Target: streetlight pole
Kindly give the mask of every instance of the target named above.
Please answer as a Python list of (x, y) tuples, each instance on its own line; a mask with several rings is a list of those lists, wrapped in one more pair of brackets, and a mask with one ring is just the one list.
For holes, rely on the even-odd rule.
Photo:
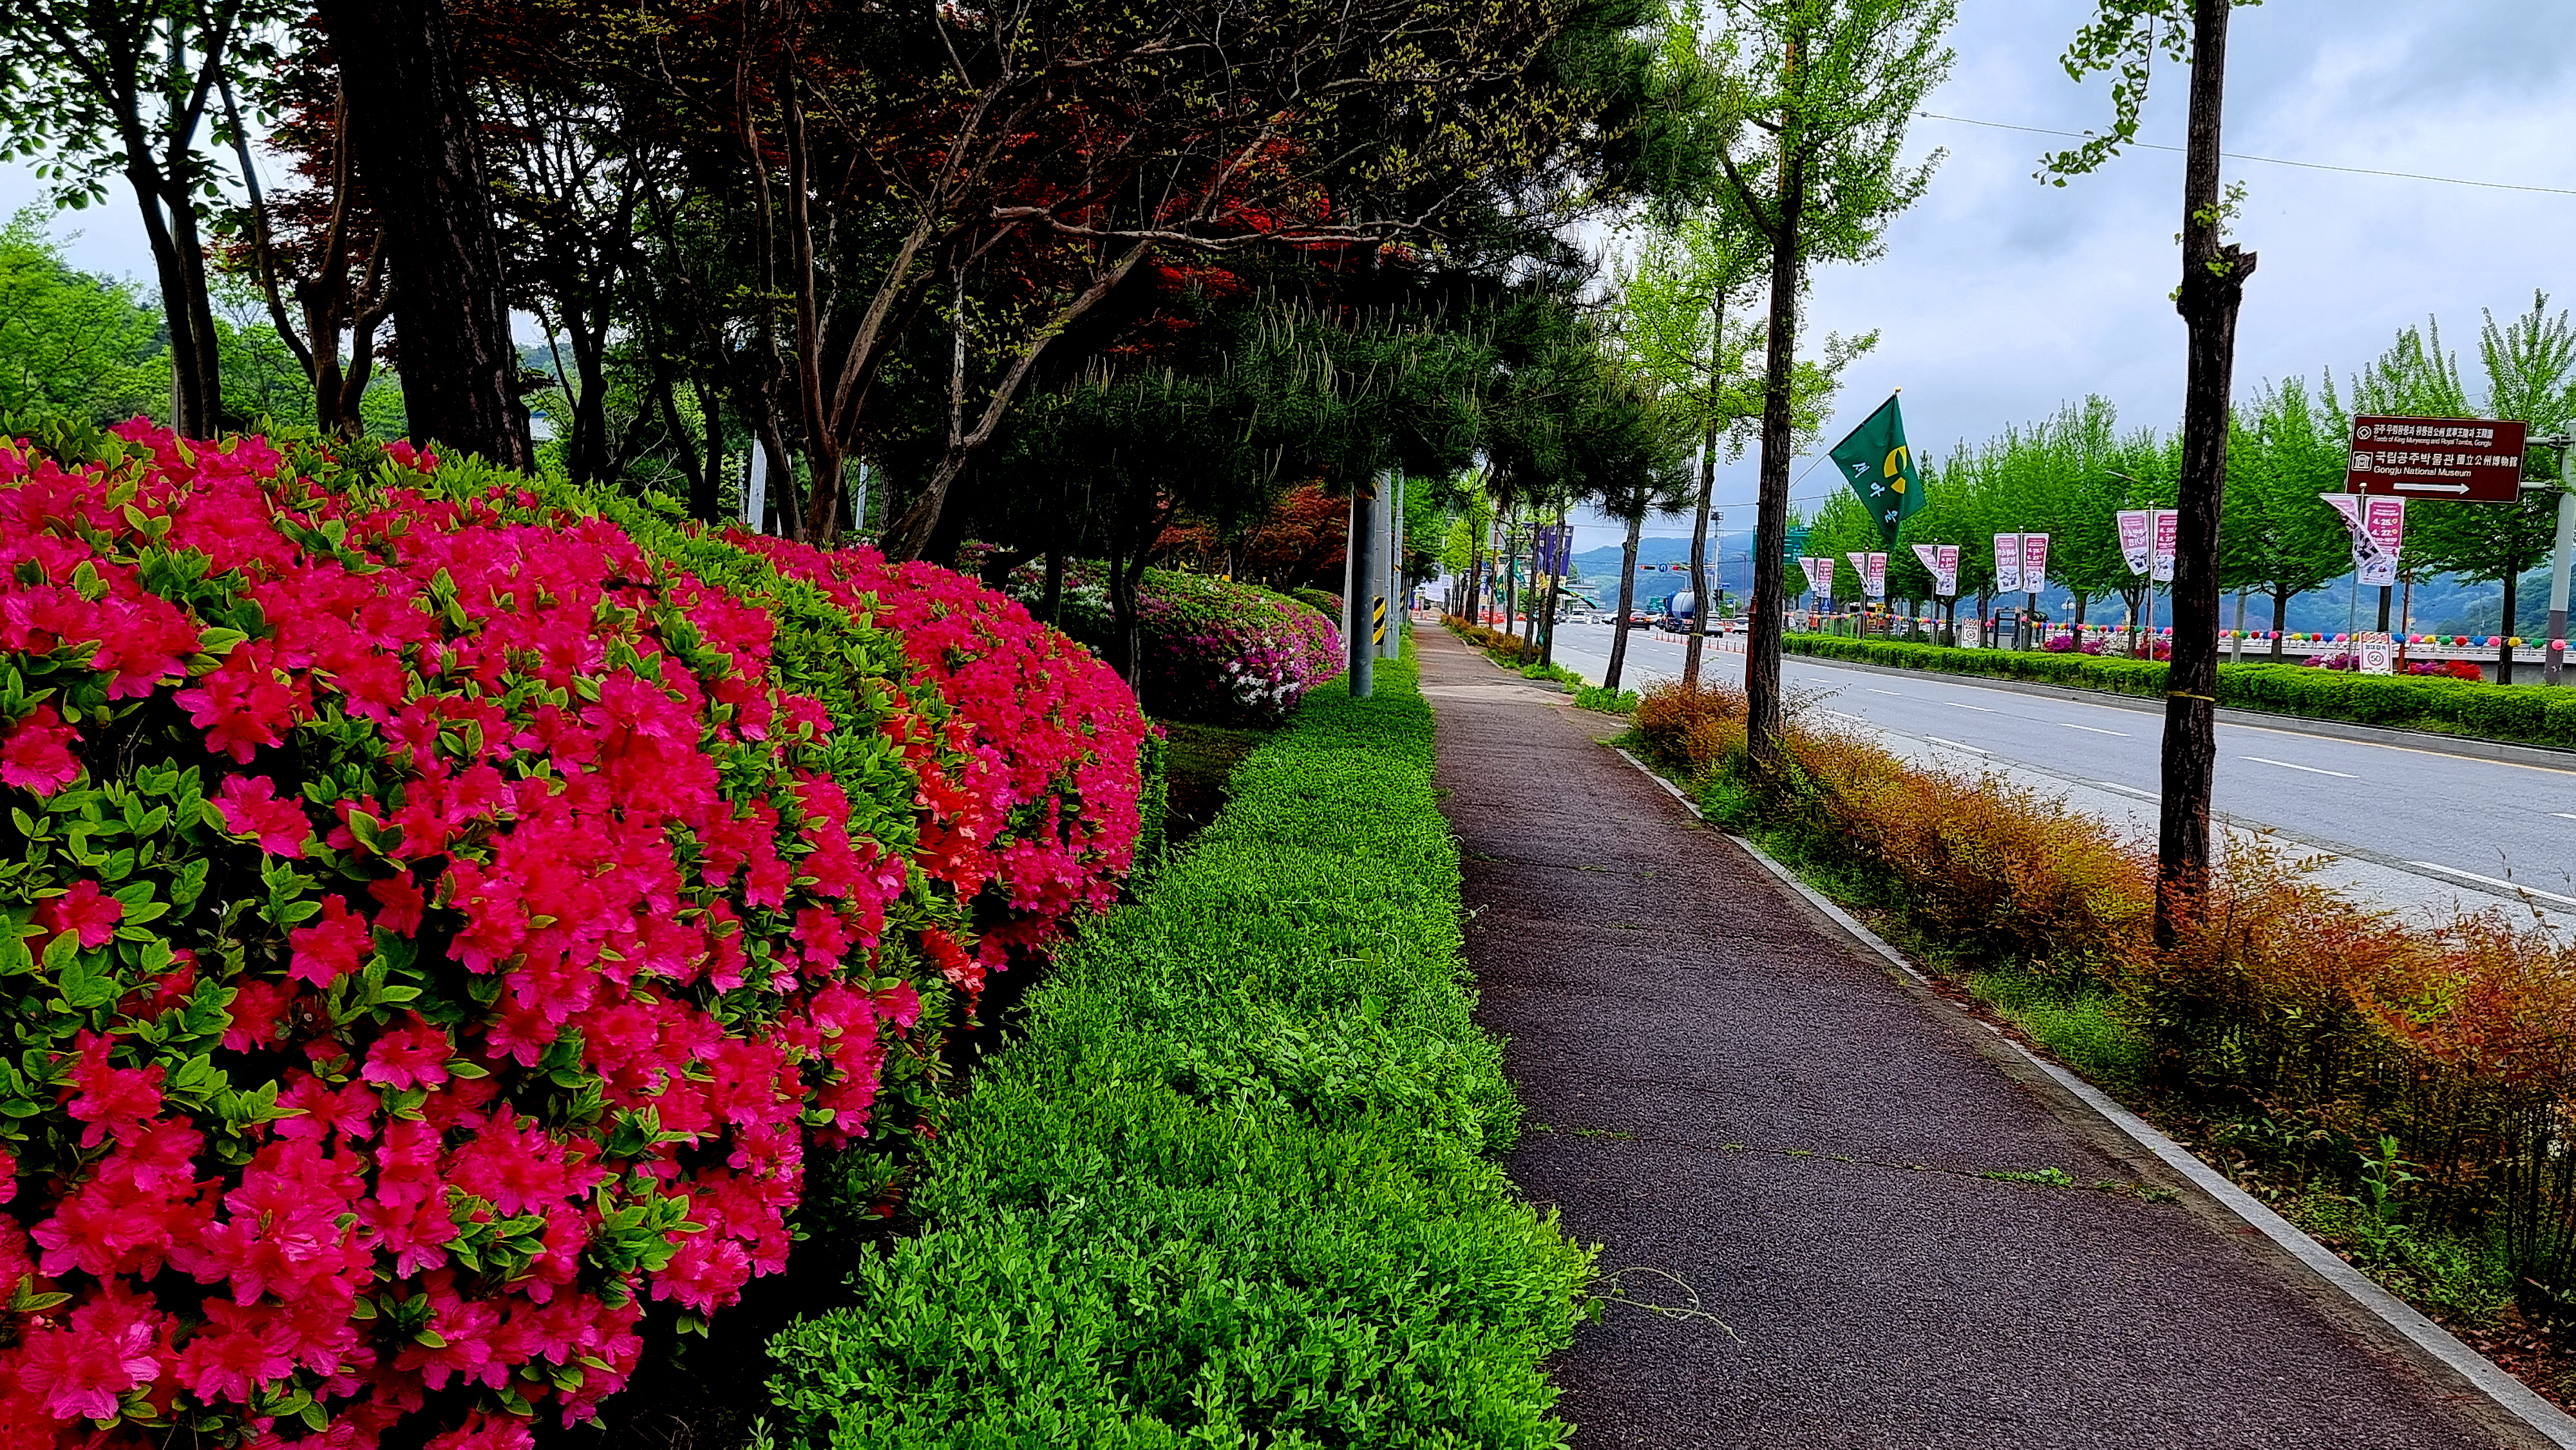
[(2563, 683), (2564, 652), (2568, 629), (2571, 560), (2576, 560), (2576, 437), (2564, 435), (2539, 441), (2545, 446), (2556, 445), (2562, 453), (2555, 535), (2549, 585), (2548, 635), (2543, 676), (2544, 684), (2555, 686)]

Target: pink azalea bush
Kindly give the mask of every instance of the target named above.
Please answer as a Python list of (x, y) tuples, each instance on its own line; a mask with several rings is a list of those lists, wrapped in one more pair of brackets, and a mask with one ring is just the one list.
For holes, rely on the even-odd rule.
[[(886, 624), (998, 612), (973, 584), (916, 577), (919, 608), (859, 621), (713, 540), (686, 540), (705, 568), (681, 567), (609, 521), (548, 503), (512, 477), (391, 449), (285, 455), (258, 438), (190, 444), (139, 420), (70, 468), (23, 442), (0, 441), (0, 786), (21, 825), (0, 870), (0, 974), (11, 986), (0, 1068), (1, 1441), (368, 1446), (397, 1421), (441, 1450), (527, 1445), (536, 1413), (578, 1422), (635, 1370), (646, 1303), (704, 1317), (785, 1262), (807, 1148), (880, 1135), (1004, 945), (1041, 942), (1108, 892), (1134, 846), (1135, 706), (1019, 636), (928, 645), (890, 639)], [(990, 733), (1026, 724), (1055, 669), (1081, 681), (1032, 746)], [(979, 688), (984, 665), (1020, 679), (1020, 716), (938, 693)], [(766, 588), (723, 588), (710, 571), (768, 580)]]
[[(1158, 715), (1232, 723), (1272, 724), (1286, 717), (1313, 686), (1337, 676), (1343, 669), (1343, 639), (1333, 620), (1305, 602), (1249, 584), (1179, 571), (1148, 569), (1139, 586), (1137, 608), (1141, 654), (1141, 693)], [(1076, 562), (1065, 571), (1066, 629), (1106, 655), (1113, 622), (1105, 585), (1098, 567)], [(1014, 591), (1031, 598), (1042, 580), (1032, 565), (1012, 577)]]
[(870, 547), (826, 551), (765, 536), (735, 535), (733, 541), (762, 555), (784, 575), (816, 584), (844, 608), (896, 631), (921, 692), (951, 702), (956, 715), (947, 730), (974, 763), (966, 776), (929, 801), (923, 856), (926, 868), (977, 909), (979, 952), (962, 985), (973, 986), (1013, 948), (1041, 947), (1060, 933), (1068, 914), (1108, 907), (1131, 863), (1139, 831), (1140, 765), (1145, 723), (1132, 691), (1099, 659), (1060, 632), (1036, 622), (1021, 604), (950, 570), (919, 563), (891, 564)]

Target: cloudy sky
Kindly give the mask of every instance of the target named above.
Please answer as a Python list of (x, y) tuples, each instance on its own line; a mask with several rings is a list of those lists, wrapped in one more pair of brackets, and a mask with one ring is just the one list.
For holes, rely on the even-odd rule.
[[(2236, 377), (2240, 393), (2287, 374), (2346, 373), (2382, 352), (2398, 328), (2436, 314), (2471, 365), (2480, 310), (2521, 311), (2536, 287), (2576, 304), (2576, 0), (2276, 0), (2234, 13), (2225, 143), (2239, 155), (2563, 189), (2558, 195), (2230, 161), (2226, 175), (2250, 188), (2237, 237), (2261, 257), (2241, 315)], [(2167, 297), (2178, 277), (2181, 155), (2141, 149), (2060, 190), (2033, 181), (2037, 157), (2065, 139), (1928, 118), (1913, 127), (1913, 150), (1948, 152), (1925, 198), (1893, 227), (1883, 261), (1818, 274), (1812, 316), (1820, 329), (1881, 332), (1880, 346), (1850, 370), (1828, 444), (1900, 385), (1911, 441), (1933, 454), (2053, 411), (2061, 401), (2098, 391), (2130, 422), (2171, 426), (2181, 410), (2183, 328)], [(2107, 118), (2106, 83), (2071, 84), (2055, 61), (2092, 6), (2084, 0), (1960, 0), (1955, 72), (1924, 110), (1984, 122), (2079, 132)], [(2143, 139), (2178, 147), (2183, 138), (2182, 70), (2158, 73)], [(1731, 528), (1751, 521), (1751, 460), (1720, 468), (1717, 498)], [(1831, 486), (1829, 468), (1806, 473), (1792, 495), (1810, 501)], [(1585, 530), (1582, 548), (1616, 540), (1617, 529)]]
[[(2242, 314), (2236, 378), (2242, 391), (2287, 374), (2345, 373), (2384, 350), (2396, 328), (2439, 315), (2448, 340), (2472, 355), (2480, 308), (2518, 312), (2536, 287), (2576, 304), (2576, 0), (2276, 0), (2235, 13), (2226, 148), (2241, 155), (2560, 190), (2512, 190), (2231, 160), (2227, 175), (2251, 188), (2238, 237), (2261, 256)], [(2066, 141), (1998, 125), (2080, 132), (2107, 116), (2106, 84), (2067, 82), (2056, 59), (2091, 7), (2089, 0), (1960, 0), (1955, 72), (1924, 109), (1991, 125), (1923, 118), (1912, 129), (1913, 150), (1948, 152), (1926, 198), (1894, 226), (1883, 261), (1819, 274), (1810, 315), (1817, 329), (1881, 332), (1879, 348), (1852, 368), (1828, 443), (1900, 385), (1915, 446), (1934, 454), (2099, 391), (2131, 422), (2168, 426), (2180, 412), (2183, 330), (2167, 298), (2178, 272), (2179, 153), (2140, 149), (2060, 190), (2033, 181), (2036, 157)], [(123, 194), (112, 207), (59, 218), (82, 267), (142, 277), (150, 264)], [(2145, 140), (2181, 143), (2183, 71), (2159, 72)], [(1717, 500), (1732, 527), (1750, 522), (1751, 460), (1721, 468)], [(22, 168), (0, 168), (0, 213), (36, 197), (37, 182)], [(1811, 502), (1830, 482), (1818, 469), (1793, 491)], [(1616, 540), (1614, 528), (1586, 529), (1580, 547)]]

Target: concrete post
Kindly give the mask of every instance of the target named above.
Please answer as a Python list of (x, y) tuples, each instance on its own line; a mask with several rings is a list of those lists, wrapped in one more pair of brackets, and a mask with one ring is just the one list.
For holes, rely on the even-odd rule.
[(1349, 689), (1354, 699), (1366, 699), (1372, 696), (1374, 653), (1372, 615), (1380, 597), (1377, 584), (1383, 573), (1378, 561), (1380, 532), (1378, 528), (1379, 486), (1374, 478), (1354, 482), (1348, 533), (1348, 585), (1345, 596), (1346, 657)]
[(1387, 623), (1383, 636), (1378, 642), (1378, 653), (1383, 659), (1400, 657), (1403, 610), (1402, 570), (1402, 502), (1405, 480), (1400, 471), (1392, 475), (1385, 502), (1381, 506), (1384, 518), (1383, 532), (1387, 547), (1380, 575), (1386, 602)]

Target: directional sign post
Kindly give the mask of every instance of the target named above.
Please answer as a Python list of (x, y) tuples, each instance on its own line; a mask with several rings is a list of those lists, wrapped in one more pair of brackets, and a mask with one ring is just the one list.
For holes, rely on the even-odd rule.
[(2353, 417), (2346, 492), (2457, 502), (2513, 502), (2520, 496), (2527, 429), (2522, 421), (2414, 418), (2363, 415)]

